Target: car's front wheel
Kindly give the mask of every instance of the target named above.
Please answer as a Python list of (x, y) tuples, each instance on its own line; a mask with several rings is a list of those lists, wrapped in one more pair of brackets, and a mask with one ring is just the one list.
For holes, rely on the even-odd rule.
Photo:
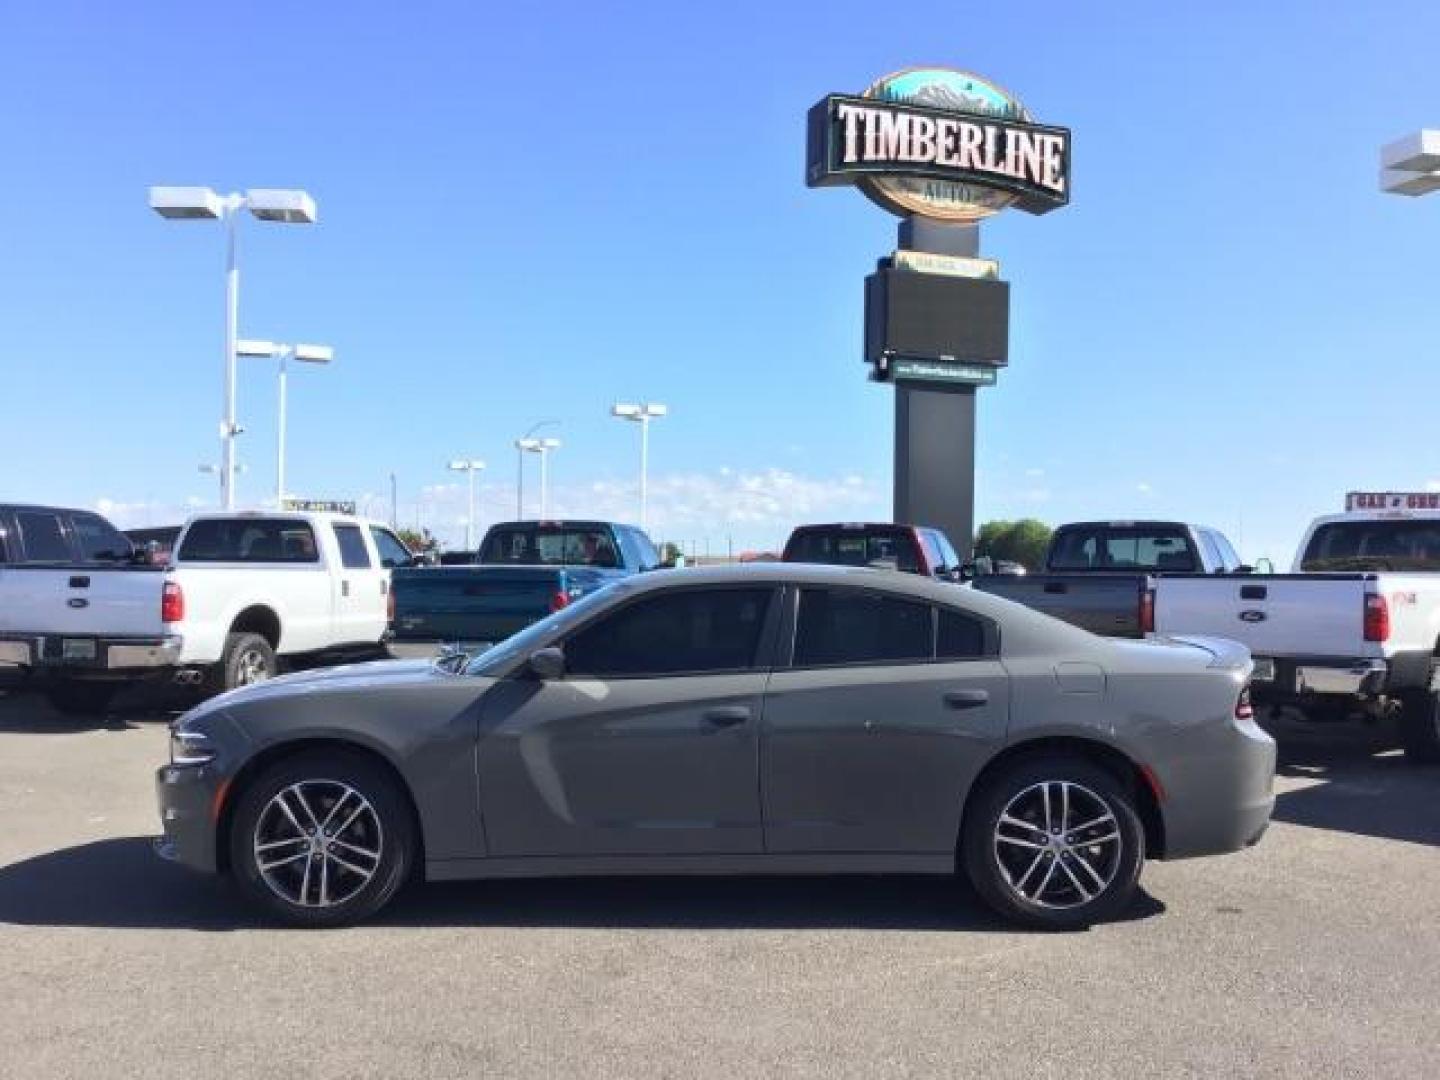
[(1144, 858), (1144, 832), (1131, 795), (1110, 773), (1080, 757), (1051, 756), (1017, 760), (986, 781), (967, 810), (962, 839), (962, 861), (975, 890), (996, 911), (1017, 922), (1043, 929), (1076, 929), (1114, 917), (1129, 904), (1136, 890)]
[(343, 752), (312, 751), (279, 762), (262, 773), (239, 797), (230, 834), (231, 866), (237, 883), (259, 906), (293, 924), (308, 927), (330, 927), (350, 924), (374, 914), (390, 901), (409, 876), (416, 850), (415, 826), (403, 795), (385, 770), (359, 756)]

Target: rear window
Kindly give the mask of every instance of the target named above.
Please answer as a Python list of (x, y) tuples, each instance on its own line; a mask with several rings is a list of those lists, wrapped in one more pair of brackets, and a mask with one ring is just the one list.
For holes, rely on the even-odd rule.
[(319, 558), (313, 530), (307, 522), (290, 519), (243, 518), (239, 519), (202, 519), (192, 523), (185, 535), (178, 556), (179, 560), (192, 562), (315, 563)]
[(913, 535), (909, 530), (898, 528), (841, 528), (803, 529), (795, 531), (786, 547), (783, 561), (865, 567), (879, 564), (905, 572), (919, 573), (918, 553)]
[(1197, 570), (1196, 560), (1184, 530), (1175, 526), (1100, 526), (1062, 529), (1057, 532), (1052, 545), (1049, 568), (1054, 571), (1160, 571), (1181, 572)]
[(97, 514), (75, 513), (71, 519), (75, 538), (81, 559), (86, 561), (109, 562), (125, 561), (131, 557), (133, 548), (130, 540)]
[(1308, 543), (1300, 565), (1303, 571), (1378, 570), (1440, 570), (1440, 521), (1385, 520), (1328, 523), (1317, 528)]
[(484, 542), (479, 561), (489, 564), (590, 566), (600, 568), (617, 568), (623, 565), (608, 528), (601, 526), (506, 526), (491, 529)]
[(66, 562), (71, 560), (70, 549), (61, 529), (59, 516), (52, 512), (30, 511), (16, 511), (15, 518), (25, 562)]

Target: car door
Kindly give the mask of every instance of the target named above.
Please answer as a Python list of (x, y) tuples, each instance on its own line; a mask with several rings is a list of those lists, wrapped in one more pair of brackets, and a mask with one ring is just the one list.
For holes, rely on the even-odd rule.
[(758, 735), (768, 664), (778, 619), (778, 587), (750, 585), (650, 591), (577, 627), (560, 644), (567, 662), (563, 678), (542, 681), (522, 676), (503, 682), (486, 699), (478, 756), (482, 805), (489, 851), (496, 856), (647, 856), (761, 852), (762, 836), (757, 780)]
[(808, 587), (790, 591), (784, 634), (792, 640), (789, 663), (776, 668), (770, 680), (761, 732), (761, 789), (767, 852), (946, 852), (954, 849), (963, 800), (976, 771), (1004, 738), (1008, 717), (1009, 679), (998, 657), (998, 630), (987, 620), (958, 608), (873, 589)]
[(334, 623), (334, 639), (336, 644), (378, 643), (385, 628), (386, 586), (389, 574), (378, 566), (359, 524), (337, 521), (332, 524), (340, 556), (340, 565), (332, 579)]

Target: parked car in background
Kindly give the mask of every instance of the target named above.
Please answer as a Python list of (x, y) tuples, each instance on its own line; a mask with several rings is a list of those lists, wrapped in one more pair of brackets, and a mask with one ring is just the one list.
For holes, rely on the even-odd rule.
[(1053, 532), (1043, 572), (1021, 575), (977, 575), (974, 588), (1010, 599), (1096, 633), (1118, 637), (1142, 637), (1155, 629), (1155, 577), (1162, 573), (1217, 574), (1246, 571), (1230, 542), (1216, 529), (1173, 521), (1096, 521), (1062, 525)]
[[(122, 686), (143, 677), (177, 677), (215, 692), (270, 678), (278, 673), (281, 661), (316, 661), (379, 655), (386, 622), (391, 567), (408, 565), (414, 557), (387, 526), (343, 514), (312, 512), (239, 512), (197, 515), (186, 524), (168, 566), (147, 572), (101, 573), (91, 564), (58, 563), (49, 574), (5, 571), (0, 636), (6, 654), (45, 684), (57, 708), (79, 712), (101, 711)], [(41, 536), (59, 561), (66, 530), (62, 516), (52, 525), (29, 512), (17, 520), (27, 559)], [(130, 558), (131, 544), (103, 521), (96, 541)]]
[(784, 548), (781, 561), (818, 564), (891, 569), (947, 581), (960, 581), (961, 560), (944, 532), (937, 528), (879, 523), (802, 524), (793, 530)]
[(985, 901), (1011, 920), (1048, 929), (1082, 926), (1118, 915), (1132, 900), (1145, 858), (1177, 859), (1238, 850), (1257, 842), (1270, 820), (1275, 744), (1252, 720), (1246, 687), (1251, 662), (1243, 647), (1219, 640), (1123, 642), (1099, 638), (1001, 599), (910, 574), (776, 563), (635, 575), (588, 596), (462, 665), (417, 662), (366, 665), (275, 680), (187, 713), (172, 730), (172, 759), (156, 777), (164, 836), (157, 851), (199, 871), (229, 873), (247, 897), (273, 916), (311, 928), (352, 922), (377, 912), (415, 872), (437, 879), (624, 873), (966, 873)]
[(634, 526), (601, 521), (576, 520), (572, 521), (521, 521), (496, 524), (487, 531), (473, 564), (401, 570), (394, 575), (393, 609), (386, 641), (391, 655), (402, 658), (435, 656), (450, 647), (469, 651), (498, 642), (614, 580), (659, 567), (660, 557), (647, 535)]
[(1296, 705), (1314, 719), (1331, 719), (1359, 711), (1384, 714), (1397, 704), (1407, 753), (1421, 761), (1440, 761), (1440, 699), (1437, 670), (1440, 659), (1440, 493), (1351, 492), (1345, 513), (1318, 517), (1303, 534), (1291, 574), (1255, 574), (1203, 579), (1161, 577), (1156, 587), (1156, 631), (1221, 635), (1244, 643), (1256, 656), (1256, 698), (1266, 703)]

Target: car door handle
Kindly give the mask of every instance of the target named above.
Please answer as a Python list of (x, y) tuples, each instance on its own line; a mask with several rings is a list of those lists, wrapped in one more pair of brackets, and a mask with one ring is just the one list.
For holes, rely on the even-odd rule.
[(747, 722), (751, 716), (751, 712), (748, 707), (740, 706), (714, 707), (705, 711), (703, 715), (706, 722), (716, 728), (727, 728)]
[(983, 706), (989, 703), (989, 691), (981, 690), (956, 690), (945, 693), (943, 699), (946, 706), (953, 709), (969, 709)]

